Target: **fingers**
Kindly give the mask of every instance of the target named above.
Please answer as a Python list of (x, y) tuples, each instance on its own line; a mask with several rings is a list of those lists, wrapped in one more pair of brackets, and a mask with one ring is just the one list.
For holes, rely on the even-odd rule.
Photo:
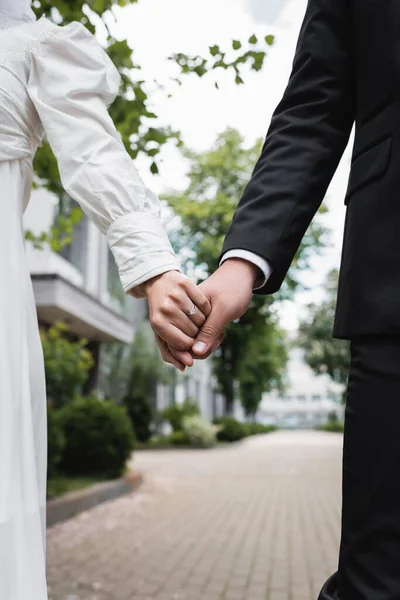
[(206, 319), (205, 314), (195, 305), (195, 315), (188, 315), (193, 305), (192, 299), (181, 286), (176, 286), (176, 288), (170, 291), (162, 300), (156, 309), (151, 312), (150, 320), (154, 330), (165, 340), (170, 344), (175, 344), (174, 340), (165, 338), (163, 334), (168, 325), (172, 325), (186, 335), (194, 339), (198, 333), (199, 328), (203, 325)]
[[(197, 334), (199, 329), (202, 327), (206, 320), (206, 316), (202, 313), (194, 302), (192, 302), (191, 307), (186, 310), (186, 314), (191, 321), (196, 327), (196, 332), (194, 336), (194, 338)], [(190, 311), (193, 311), (192, 314), (188, 314), (190, 309)], [(190, 298), (189, 301), (190, 303)]]
[(212, 312), (204, 324), (192, 347), (192, 351), (195, 357), (199, 356), (203, 358), (208, 353), (216, 348), (220, 345), (220, 341), (223, 336), (224, 329), (227, 324), (223, 314), (223, 311), (215, 307)]
[[(158, 336), (156, 336), (156, 340), (160, 350), (163, 360), (168, 363), (173, 365), (183, 372), (185, 370), (186, 366), (183, 361), (180, 360), (173, 355), (168, 346), (164, 340)], [(182, 356), (182, 352), (178, 355)], [(193, 358), (192, 361), (193, 364)]]
[(193, 317), (186, 314), (181, 310), (170, 315), (170, 322), (176, 327), (180, 330), (194, 339), (198, 335), (200, 327), (205, 321), (205, 316), (201, 313), (197, 313), (198, 317), (197, 321), (199, 325), (195, 324), (194, 320), (192, 320)]
[[(157, 342), (160, 348), (161, 354), (165, 362), (172, 364), (182, 371), (184, 371), (186, 367), (192, 367), (194, 363), (193, 356), (189, 352), (180, 350), (169, 346), (163, 339), (156, 335)], [(221, 335), (210, 350), (200, 357), (198, 356), (195, 358), (202, 360), (207, 359), (222, 343), (225, 336)]]
[(192, 367), (194, 363), (194, 360), (190, 352), (186, 351), (181, 351), (169, 346), (168, 349), (171, 355), (179, 362), (183, 363), (188, 367)]
[(213, 352), (222, 344), (224, 337), (222, 334), (219, 339), (215, 343), (204, 355), (198, 356), (193, 357), (189, 352), (181, 351), (169, 346), (167, 346), (169, 352), (176, 361), (182, 363), (188, 367), (192, 367), (194, 364), (194, 357), (198, 360), (204, 360), (210, 357)]
[[(203, 320), (202, 323), (195, 321), (200, 328), (204, 323), (205, 319), (210, 315), (211, 311), (211, 304), (209, 300), (199, 287), (195, 285), (193, 281), (188, 278), (186, 278), (182, 281), (181, 285), (191, 300), (193, 304), (197, 307), (199, 313), (202, 313)], [(190, 307), (186, 310), (190, 310)]]
[(211, 316), (211, 304), (206, 294), (193, 283), (190, 278), (174, 273), (168, 273), (158, 279), (150, 286), (147, 294), (150, 310), (150, 322), (158, 340), (163, 359), (181, 369), (193, 365), (192, 346), (199, 333), (199, 327), (203, 327), (200, 343), (204, 345), (204, 336), (208, 336), (208, 342), (204, 350), (199, 352), (199, 357), (204, 358), (219, 345), (218, 340), (222, 330), (211, 339), (211, 331), (215, 324), (216, 318)]
[[(174, 325), (166, 316), (161, 313), (156, 312), (150, 316), (151, 325), (155, 334), (164, 340), (169, 345), (179, 350), (186, 351), (190, 350), (193, 343), (194, 336), (190, 336)], [(190, 324), (195, 327), (193, 323)]]
[(224, 338), (224, 334), (221, 334), (219, 337), (207, 351), (203, 354), (195, 354), (192, 349), (192, 356), (197, 360), (205, 360), (211, 356), (221, 345), (223, 342)]

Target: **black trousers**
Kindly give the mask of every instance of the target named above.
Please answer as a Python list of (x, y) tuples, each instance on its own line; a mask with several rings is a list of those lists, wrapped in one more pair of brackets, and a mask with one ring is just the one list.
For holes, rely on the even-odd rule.
[(400, 600), (400, 338), (375, 337), (352, 340), (351, 345), (351, 364), (348, 383), (348, 392), (345, 413), (345, 425), (343, 455), (343, 495), (341, 540), (338, 570), (324, 585), (319, 596), (319, 600)]

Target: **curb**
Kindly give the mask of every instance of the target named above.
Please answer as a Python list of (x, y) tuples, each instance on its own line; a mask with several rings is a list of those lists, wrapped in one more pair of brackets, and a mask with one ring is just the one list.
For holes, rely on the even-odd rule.
[(143, 476), (139, 473), (133, 473), (123, 478), (103, 483), (99, 483), (79, 491), (69, 493), (60, 498), (47, 501), (47, 529), (58, 523), (65, 521), (100, 504), (133, 492), (143, 483)]

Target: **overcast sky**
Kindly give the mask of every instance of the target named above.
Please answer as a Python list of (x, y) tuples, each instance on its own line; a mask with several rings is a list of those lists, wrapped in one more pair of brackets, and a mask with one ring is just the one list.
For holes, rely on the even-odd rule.
[(284, 7), (288, 0), (247, 0), (247, 6), (252, 16), (257, 23), (264, 22), (268, 24), (274, 23), (279, 17)]
[[(211, 76), (201, 79), (189, 77), (182, 87), (174, 90), (173, 98), (165, 102), (165, 94), (153, 93), (156, 111), (165, 123), (181, 131), (186, 144), (197, 150), (204, 150), (213, 143), (217, 135), (228, 126), (237, 128), (249, 143), (265, 135), (274, 109), (282, 94), (289, 76), (296, 43), (307, 0), (204, 0), (200, 3), (194, 0), (140, 0), (137, 4), (117, 11), (121, 34), (126, 37), (135, 50), (134, 57), (143, 67), (143, 74), (147, 80), (167, 84), (170, 74), (175, 72), (166, 59), (173, 52), (205, 53), (208, 46), (217, 43), (228, 50), (232, 38), (246, 40), (250, 34), (275, 34), (275, 43), (269, 53), (265, 67), (261, 73), (245, 75), (245, 86), (237, 86), (224, 74), (218, 75), (220, 89), (216, 90)], [(281, 310), (282, 323), (287, 329), (294, 330), (306, 303), (320, 299), (323, 292), (322, 285), (326, 272), (334, 266), (339, 266), (344, 214), (343, 201), (349, 166), (349, 151), (347, 150), (328, 192), (327, 203), (329, 210), (326, 221), (333, 231), (331, 248), (320, 258), (314, 260), (314, 270), (304, 275), (303, 281), (311, 290), (297, 295), (296, 303), (287, 303)], [(138, 166), (145, 181), (159, 193), (169, 188), (185, 188), (185, 165), (177, 151), (170, 149), (163, 153), (163, 160), (159, 177), (150, 176), (146, 163), (140, 162)]]

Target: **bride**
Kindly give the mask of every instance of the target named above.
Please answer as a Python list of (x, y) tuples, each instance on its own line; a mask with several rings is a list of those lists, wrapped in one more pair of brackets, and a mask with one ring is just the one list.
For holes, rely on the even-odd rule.
[(64, 188), (106, 236), (117, 263), (123, 288), (134, 297), (148, 297), (151, 317), (165, 358), (183, 370), (192, 360), (188, 353), (169, 355), (168, 344), (177, 349), (187, 347), (210, 312), (209, 302), (190, 280), (180, 273), (180, 266), (159, 219), (160, 207), (156, 196), (144, 186), (105, 108), (115, 99), (119, 86), (119, 74), (105, 52), (90, 33), (78, 22), (60, 28), (45, 18), (36, 21), (28, 0), (0, 0), (0, 180), (2, 211), (0, 245), (0, 600), (47, 600), (45, 569), (45, 526), (47, 436), (45, 378), (33, 293), (25, 255), (22, 216), (29, 200), (32, 182), (32, 159), (45, 133), (57, 159)]

